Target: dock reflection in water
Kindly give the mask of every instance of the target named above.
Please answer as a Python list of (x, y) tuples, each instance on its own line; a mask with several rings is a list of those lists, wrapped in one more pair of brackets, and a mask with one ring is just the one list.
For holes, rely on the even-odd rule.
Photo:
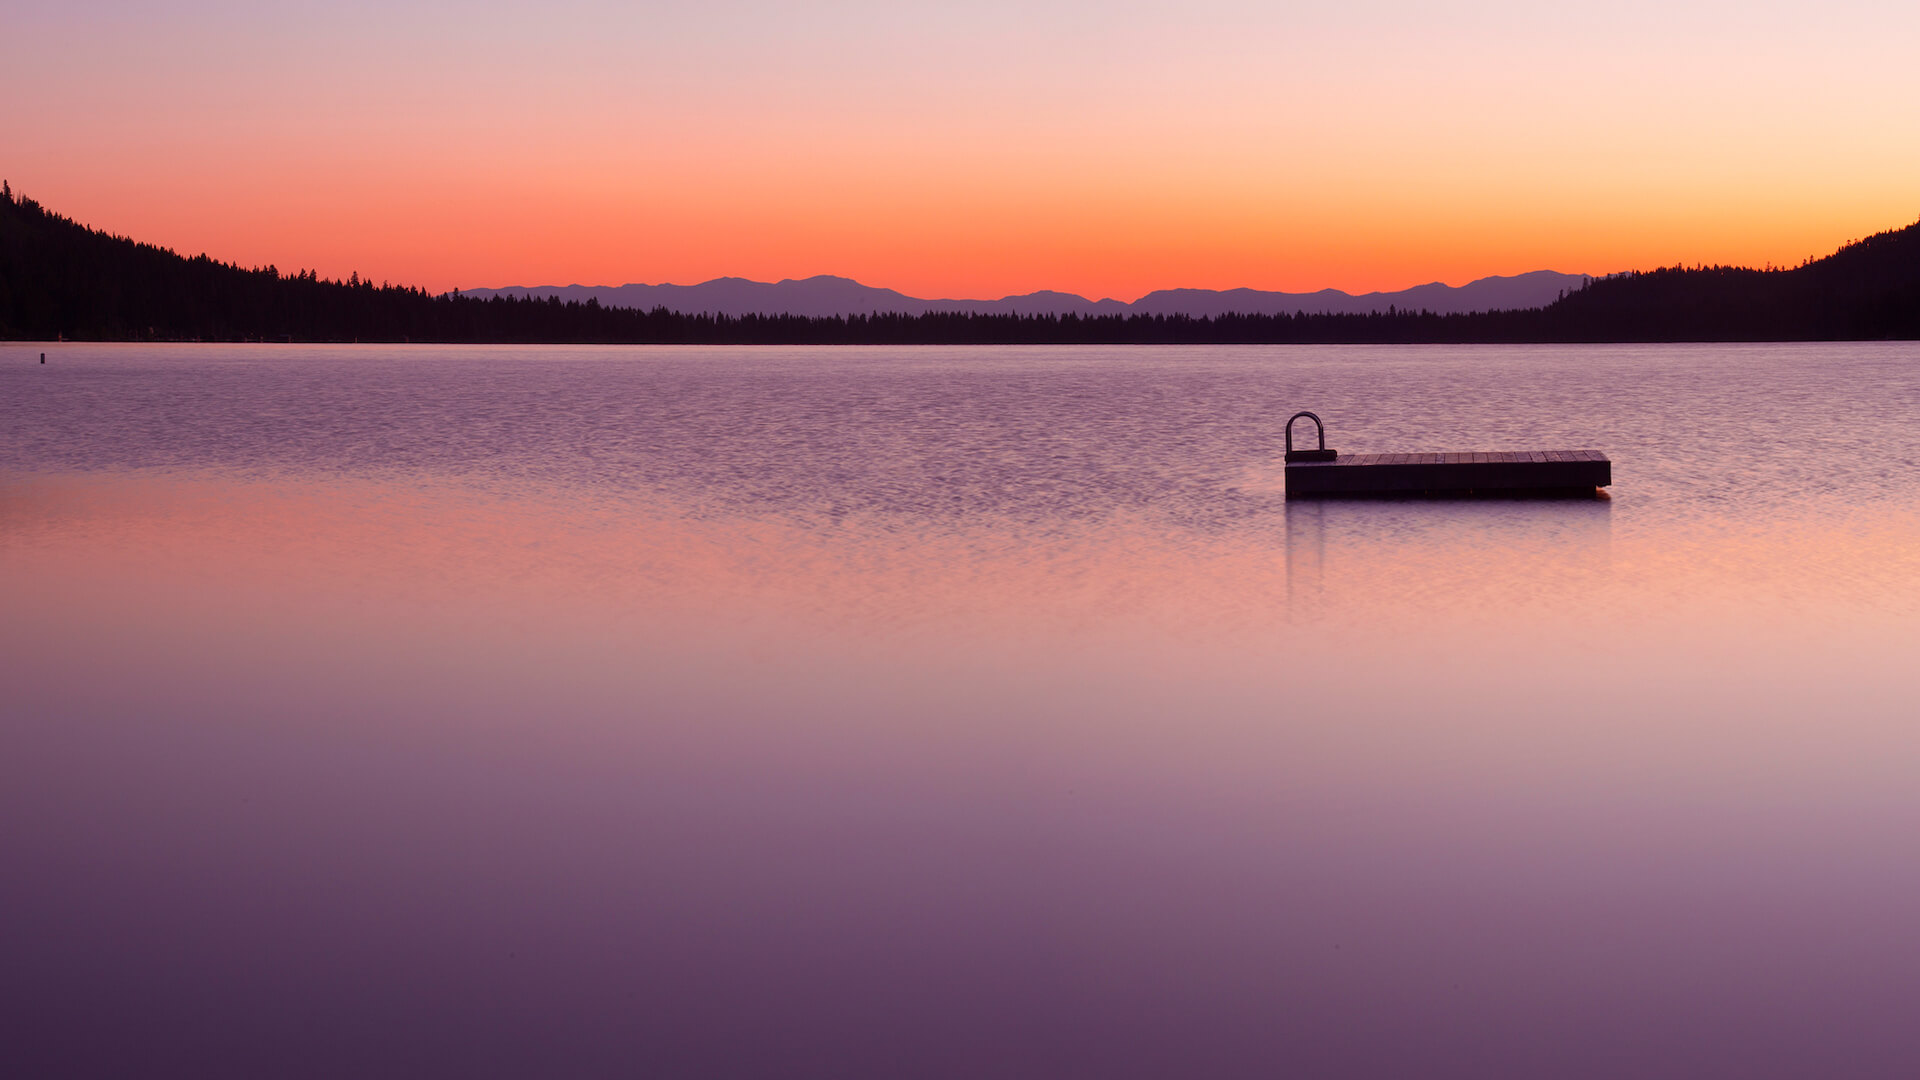
[(1375, 618), (1428, 605), (1491, 609), (1526, 603), (1580, 604), (1606, 585), (1611, 567), (1611, 498), (1603, 495), (1580, 498), (1497, 499), (1459, 498), (1371, 499), (1294, 499), (1284, 505), (1288, 606), (1295, 620), (1325, 619), (1330, 605)]

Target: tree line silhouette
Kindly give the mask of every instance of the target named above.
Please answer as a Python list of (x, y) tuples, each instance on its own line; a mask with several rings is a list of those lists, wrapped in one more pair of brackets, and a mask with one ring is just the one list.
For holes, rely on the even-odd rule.
[(1030, 315), (945, 312), (840, 316), (720, 315), (603, 307), (599, 303), (498, 296), (482, 299), (360, 279), (326, 280), (309, 270), (284, 275), (275, 267), (245, 268), (93, 230), (48, 210), (0, 182), (0, 338), (18, 340), (91, 340), (347, 342), (783, 344), (1023, 344), (1464, 343), (1920, 339), (1920, 223), (1849, 244), (1832, 255), (1791, 268), (1675, 267), (1598, 279), (1541, 309), (1453, 314), (1397, 310), (1370, 314), (1184, 315)]

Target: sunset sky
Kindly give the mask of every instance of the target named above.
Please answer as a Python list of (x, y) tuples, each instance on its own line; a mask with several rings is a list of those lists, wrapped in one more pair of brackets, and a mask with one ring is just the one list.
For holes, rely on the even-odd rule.
[(1128, 300), (1160, 287), (1374, 290), (1540, 269), (1598, 273), (1682, 262), (1791, 263), (1920, 216), (1920, 7), (1911, 0), (1430, 4), (1399, 0), (1293, 4), (1241, 0), (782, 4), (743, 0), (678, 3), (121, 2), (0, 0), (0, 176), (57, 211), (117, 233), (238, 262), (447, 288), (844, 275), (922, 296), (989, 297), (1048, 288)]

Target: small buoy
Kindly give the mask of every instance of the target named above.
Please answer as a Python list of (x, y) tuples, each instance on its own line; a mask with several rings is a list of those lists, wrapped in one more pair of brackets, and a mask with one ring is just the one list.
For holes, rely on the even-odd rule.
[(40, 363), (45, 365), (46, 361), (46, 355), (44, 352), (40, 354)]

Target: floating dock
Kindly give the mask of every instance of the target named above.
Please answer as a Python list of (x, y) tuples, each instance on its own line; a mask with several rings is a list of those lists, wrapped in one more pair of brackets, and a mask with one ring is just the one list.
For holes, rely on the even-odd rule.
[[(1462, 495), (1593, 496), (1597, 489), (1611, 485), (1611, 462), (1604, 454), (1589, 450), (1467, 452), (1342, 455), (1325, 447), (1324, 427), (1313, 413), (1299, 413), (1288, 421), (1285, 484), (1287, 497)], [(1292, 445), (1293, 422), (1303, 418), (1312, 420), (1320, 433), (1318, 450), (1295, 450)]]

